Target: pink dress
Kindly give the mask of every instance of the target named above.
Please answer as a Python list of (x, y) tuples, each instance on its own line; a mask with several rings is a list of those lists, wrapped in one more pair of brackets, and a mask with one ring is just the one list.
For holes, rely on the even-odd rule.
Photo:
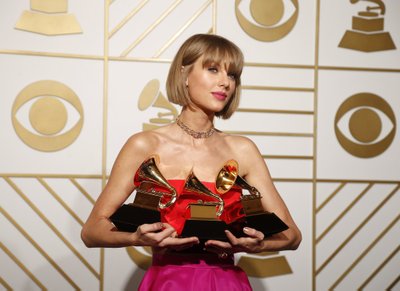
[[(241, 268), (234, 265), (234, 259), (233, 255), (227, 258), (220, 258), (215, 254), (205, 252), (203, 253), (191, 253), (187, 251), (181, 252), (169, 252), (162, 254), (153, 254), (152, 264), (146, 273), (140, 285), (138, 290), (143, 291), (151, 290), (164, 291), (168, 290), (175, 291), (186, 290), (206, 291), (217, 290), (252, 290), (246, 274)], [(182, 193), (185, 181), (183, 180), (169, 180), (168, 182), (177, 190), (178, 198), (175, 204), (168, 208), (161, 210), (162, 221), (171, 224), (177, 231), (179, 235), (187, 218), (191, 218), (188, 208), (188, 204), (199, 200), (208, 201), (213, 201), (212, 197), (207, 196), (196, 193)], [(241, 189), (232, 188), (231, 190), (221, 196), (225, 204), (224, 211), (220, 218), (228, 224), (237, 219), (244, 216), (242, 207), (240, 201)], [(208, 182), (201, 182), (212, 192), (217, 194), (214, 183)]]

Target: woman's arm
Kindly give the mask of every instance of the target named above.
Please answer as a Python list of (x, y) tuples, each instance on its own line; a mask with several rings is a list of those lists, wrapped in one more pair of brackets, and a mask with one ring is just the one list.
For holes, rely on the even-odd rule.
[(142, 148), (140, 135), (134, 135), (125, 144), (118, 155), (113, 166), (108, 182), (97, 200), (86, 222), (83, 227), (81, 234), (82, 239), (87, 247), (117, 247), (134, 245), (136, 241), (135, 233), (121, 232), (117, 232), (115, 226), (110, 222), (109, 218), (125, 201), (134, 190), (133, 177), (140, 164), (146, 157), (147, 152)]
[(272, 236), (263, 241), (262, 251), (273, 251), (287, 249), (297, 249), (302, 239), (300, 231), (294, 221), (286, 205), (275, 187), (264, 159), (255, 144), (252, 141), (248, 140), (244, 146), (248, 154), (245, 161), (242, 162), (243, 166), (243, 176), (249, 184), (257, 188), (261, 194), (262, 198), (261, 200), (264, 210), (275, 213), (280, 219), (288, 225), (288, 229)]
[(87, 247), (105, 247), (146, 246), (164, 247), (169, 246), (190, 244), (197, 241), (197, 238), (179, 239), (175, 238), (175, 229), (167, 224), (161, 222), (150, 224), (146, 224), (139, 226), (137, 231), (133, 233), (117, 231), (116, 227), (110, 222), (109, 218), (125, 201), (134, 190), (133, 178), (141, 163), (152, 154), (155, 142), (149, 133), (142, 133), (132, 136), (126, 143), (121, 150), (115, 162), (108, 182), (95, 204), (93, 209), (82, 229), (81, 236), (83, 241)]

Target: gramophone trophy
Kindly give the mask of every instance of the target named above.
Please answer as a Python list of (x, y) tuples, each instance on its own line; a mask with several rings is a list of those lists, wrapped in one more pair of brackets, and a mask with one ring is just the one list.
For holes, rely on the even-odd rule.
[(242, 193), (241, 201), (245, 215), (245, 217), (229, 224), (229, 229), (235, 236), (239, 237), (246, 236), (243, 232), (243, 227), (247, 226), (262, 232), (266, 237), (271, 235), (288, 229), (288, 227), (278, 216), (273, 213), (265, 211), (262, 206), (260, 193), (256, 188), (248, 184), (242, 177), (238, 175), (238, 163), (234, 160), (229, 160), (223, 167), (219, 173), (216, 180), (216, 186), (217, 192), (222, 194), (225, 193), (234, 186), (236, 186), (249, 191), (250, 195), (243, 195)]
[[(384, 31), (384, 20), (383, 16), (386, 10), (384, 2), (381, 0), (362, 0), (375, 3), (378, 6), (367, 6), (365, 11), (358, 12), (357, 16), (352, 16), (352, 29), (346, 31), (339, 44), (339, 47), (355, 50), (366, 52), (371, 52), (397, 49), (389, 32)], [(361, 0), (349, 0), (353, 5)], [(379, 13), (375, 11), (379, 9)]]
[(211, 239), (226, 241), (227, 239), (224, 231), (228, 228), (226, 223), (218, 218), (222, 213), (224, 209), (224, 202), (220, 196), (211, 192), (208, 188), (201, 183), (195, 175), (192, 172), (185, 181), (184, 191), (188, 191), (206, 195), (215, 198), (217, 202), (204, 201), (200, 200), (196, 203), (189, 204), (191, 218), (186, 220), (181, 236), (184, 237), (189, 237), (194, 236), (198, 237), (201, 242)]
[[(120, 207), (110, 218), (110, 219), (119, 231), (135, 232), (138, 226), (145, 223), (153, 223), (161, 221), (159, 209), (163, 209), (172, 205), (176, 200), (177, 195), (176, 191), (167, 181), (160, 172), (156, 165), (156, 159), (158, 163), (159, 157), (157, 156), (152, 156), (143, 162), (139, 168), (135, 177), (135, 182), (140, 182), (139, 186), (136, 190), (136, 195), (133, 203), (125, 204)], [(154, 186), (160, 186), (169, 190), (170, 193), (161, 192), (154, 189)], [(162, 201), (164, 196), (171, 196), (168, 202), (164, 203)]]

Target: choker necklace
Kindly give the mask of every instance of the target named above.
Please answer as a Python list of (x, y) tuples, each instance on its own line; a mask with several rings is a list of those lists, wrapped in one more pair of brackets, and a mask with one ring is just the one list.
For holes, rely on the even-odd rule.
[(212, 126), (209, 130), (201, 132), (196, 131), (191, 129), (180, 120), (180, 116), (178, 116), (176, 120), (177, 125), (187, 134), (191, 136), (196, 139), (204, 138), (208, 138), (209, 137), (215, 132), (215, 128), (213, 127)]

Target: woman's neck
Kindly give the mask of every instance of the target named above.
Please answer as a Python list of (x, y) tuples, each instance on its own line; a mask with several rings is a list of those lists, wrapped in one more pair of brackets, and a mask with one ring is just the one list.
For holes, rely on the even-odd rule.
[(176, 120), (177, 125), (187, 134), (191, 136), (196, 139), (202, 139), (211, 137), (215, 131), (212, 120), (213, 120), (213, 116), (207, 116), (206, 114), (198, 113), (186, 110), (183, 110)]
[(179, 116), (179, 120), (191, 129), (195, 131), (202, 132), (208, 131), (209, 130), (214, 127), (213, 121), (214, 115), (208, 115), (204, 112), (192, 111), (190, 109), (186, 109), (184, 108), (180, 114)]

